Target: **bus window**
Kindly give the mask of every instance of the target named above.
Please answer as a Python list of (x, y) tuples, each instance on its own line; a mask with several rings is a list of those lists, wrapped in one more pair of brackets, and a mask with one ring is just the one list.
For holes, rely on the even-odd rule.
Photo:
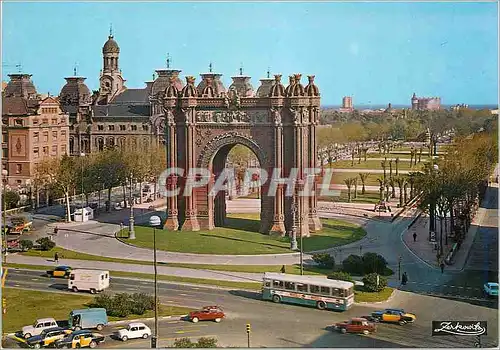
[(341, 294), (338, 288), (332, 288), (332, 296), (341, 296)]
[(290, 290), (295, 290), (295, 283), (291, 282), (285, 282), (285, 289)]
[(75, 275), (74, 274), (70, 274), (70, 280), (75, 280)]
[(271, 281), (265, 281), (265, 287), (271, 287)]
[(346, 295), (346, 291), (347, 290), (343, 289), (338, 290), (340, 291), (340, 295), (338, 296), (342, 297), (345, 297)]
[(319, 294), (319, 290), (320, 290), (319, 286), (313, 285), (309, 285), (309, 289), (310, 293), (312, 293)]
[(273, 287), (276, 288), (283, 288), (283, 281), (279, 281), (275, 280), (273, 282)]
[(326, 295), (330, 295), (330, 287), (323, 287), (323, 285), (320, 289), (320, 293)]
[(299, 284), (301, 283), (297, 284), (297, 291), (303, 292), (307, 292), (307, 285), (305, 284)]

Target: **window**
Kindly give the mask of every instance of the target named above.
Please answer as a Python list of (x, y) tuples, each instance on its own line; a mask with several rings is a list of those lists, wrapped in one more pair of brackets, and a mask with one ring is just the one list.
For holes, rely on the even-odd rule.
[(273, 287), (276, 288), (283, 288), (283, 281), (279, 281), (275, 280), (273, 282)]
[(42, 124), (48, 124), (48, 120), (49, 119), (45, 118), (42, 120)]
[(131, 130), (133, 131), (137, 131), (137, 125), (131, 125)]
[(318, 294), (319, 292), (319, 288), (320, 290), (319, 286), (313, 285), (309, 285), (309, 289), (310, 293), (314, 293)]
[(43, 153), (44, 157), (46, 155), (48, 155), (48, 146), (44, 146), (43, 149)]
[(290, 290), (295, 290), (295, 283), (291, 282), (285, 282), (285, 289)]
[(22, 169), (22, 165), (20, 164), (16, 164), (16, 172), (17, 174), (21, 173)]
[(62, 145), (61, 148), (61, 152), (62, 154), (66, 154), (67, 153), (67, 149), (66, 145)]
[(144, 125), (142, 126), (143, 130), (144, 131), (148, 131), (148, 125)]
[(340, 291), (338, 288), (332, 288), (332, 296), (341, 296)]
[(40, 323), (36, 325), (36, 328), (41, 328), (45, 325), (42, 323)]
[(330, 287), (325, 287), (321, 286), (320, 289), (320, 294), (329, 295), (330, 295)]
[(120, 131), (125, 131), (126, 129), (126, 125), (120, 125)]
[(54, 145), (52, 147), (52, 155), (56, 155), (57, 153), (57, 147), (58, 146)]
[(114, 131), (115, 127), (114, 129), (114, 125), (109, 125), (108, 128), (109, 131)]
[(38, 143), (39, 141), (39, 134), (38, 132), (34, 132), (33, 135), (34, 143)]
[(52, 123), (53, 125), (57, 125), (57, 120), (55, 117), (53, 120), (52, 118)]
[(16, 119), (15, 121), (15, 125), (18, 126), (23, 126), (23, 120), (21, 119)]
[(104, 280), (104, 275), (101, 275), (101, 280)]
[(37, 119), (33, 119), (33, 125), (38, 125), (39, 124), (39, 120)]
[(67, 131), (63, 130), (61, 132), (61, 138), (62, 140), (66, 140), (66, 132)]
[(299, 284), (301, 283), (297, 284), (297, 291), (303, 292), (307, 292), (307, 285), (305, 284)]
[(57, 141), (58, 134), (57, 131), (52, 131), (52, 139), (53, 141)]
[(141, 330), (145, 330), (145, 327), (143, 326), (139, 326), (139, 328), (137, 329)]
[(133, 331), (137, 331), (138, 329), (138, 327), (131, 327), (131, 329), (129, 330)]
[(269, 281), (265, 281), (265, 287), (271, 287), (271, 282)]
[(70, 125), (69, 128), (70, 130), (74, 130), (74, 125)]
[(75, 275), (74, 274), (70, 274), (70, 280), (75, 280)]
[(45, 322), (44, 325), (44, 327), (49, 327), (53, 324), (50, 322)]
[(43, 134), (43, 142), (48, 142), (48, 131), (45, 131)]
[(99, 131), (103, 131), (104, 129), (104, 125), (99, 125), (97, 126)]
[(35, 147), (33, 151), (34, 155), (34, 158), (38, 158), (39, 156), (39, 148), (37, 147)]

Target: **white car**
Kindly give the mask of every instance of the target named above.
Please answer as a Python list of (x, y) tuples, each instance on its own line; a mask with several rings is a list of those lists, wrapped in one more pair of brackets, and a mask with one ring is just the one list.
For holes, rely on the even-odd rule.
[(41, 319), (37, 319), (33, 325), (25, 326), (22, 329), (22, 334), (25, 339), (27, 339), (33, 336), (38, 335), (43, 331), (43, 330), (51, 328), (58, 327), (58, 325), (54, 318), (45, 318)]
[(492, 282), (487, 282), (489, 283), (485, 283), (483, 287), (484, 292), (487, 297), (498, 297), (498, 283)]
[(135, 323), (130, 323), (127, 328), (123, 329), (121, 329), (117, 332), (118, 338), (119, 338), (123, 341), (127, 341), (129, 339), (141, 338), (146, 339), (150, 336), (151, 336), (151, 332), (150, 328), (143, 323), (137, 323), (139, 322)]

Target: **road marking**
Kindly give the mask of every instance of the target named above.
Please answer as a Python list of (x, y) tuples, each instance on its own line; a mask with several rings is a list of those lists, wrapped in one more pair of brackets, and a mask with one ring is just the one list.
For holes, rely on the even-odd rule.
[(190, 330), (185, 330), (173, 332), (176, 334), (183, 334), (187, 332), (198, 332), (201, 330), (194, 329)]
[(169, 302), (172, 303), (176, 301), (168, 300), (165, 302)]
[(170, 324), (181, 323), (179, 322), (181, 321), (170, 321), (166, 323)]
[(38, 281), (40, 279), (34, 278), (32, 278), (32, 281)]
[[(203, 337), (210, 338), (210, 337), (217, 338), (217, 336), (215, 335), (203, 335)], [(170, 340), (174, 340), (178, 339), (177, 337), (173, 337), (171, 338), (163, 338), (161, 339)], [(200, 337), (200, 335), (192, 336), (187, 335), (184, 337), (189, 338)]]
[(185, 296), (190, 296), (187, 294), (181, 293), (178, 295)]
[(18, 284), (14, 284), (15, 287), (20, 287), (20, 285)]

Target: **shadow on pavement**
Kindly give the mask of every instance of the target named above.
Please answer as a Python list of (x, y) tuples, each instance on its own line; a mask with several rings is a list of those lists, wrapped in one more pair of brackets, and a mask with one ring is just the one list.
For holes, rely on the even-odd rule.
[(318, 338), (309, 344), (304, 344), (304, 347), (315, 348), (398, 348), (407, 347), (400, 344), (388, 341), (378, 339), (368, 336), (352, 334), (343, 334), (335, 332), (328, 332)]
[(250, 299), (258, 300), (262, 300), (262, 296), (261, 293), (257, 292), (244, 291), (240, 290), (231, 290), (228, 292), (232, 295), (239, 297)]
[[(498, 201), (496, 200), (488, 200), (490, 201), (485, 201), (487, 202), (485, 206), (480, 206), (487, 209), (498, 209)], [(489, 187), (488, 190), (490, 193), (490, 198), (498, 198), (498, 187)]]

